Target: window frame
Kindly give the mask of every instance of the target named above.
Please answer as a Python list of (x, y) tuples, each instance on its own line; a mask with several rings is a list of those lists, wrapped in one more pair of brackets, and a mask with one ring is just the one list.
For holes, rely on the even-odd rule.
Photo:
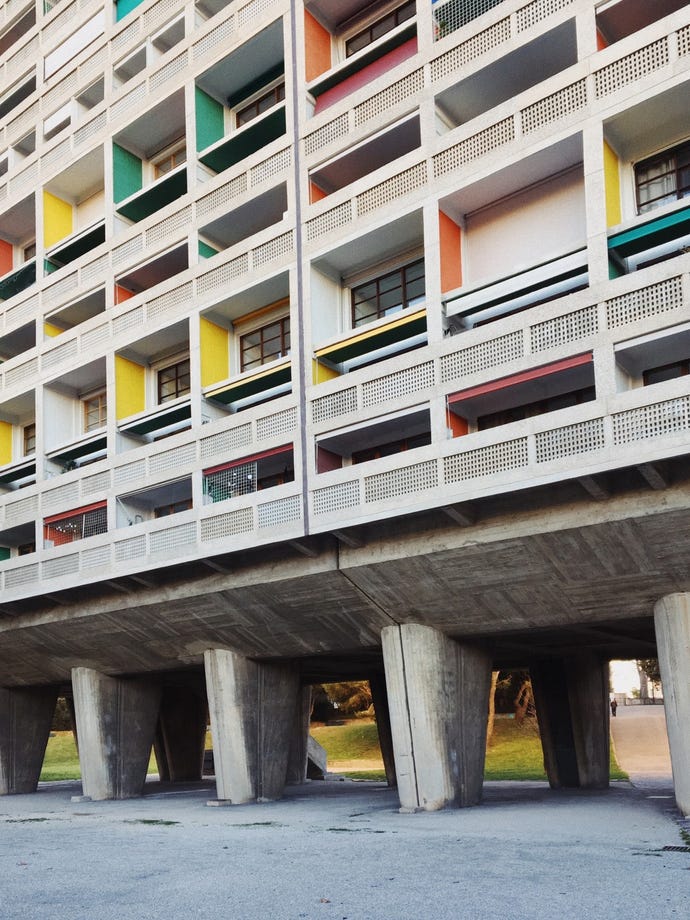
[[(162, 362), (155, 368), (156, 380), (156, 406), (164, 405), (182, 397), (189, 395), (191, 391), (191, 372), (190, 357), (188, 353), (184, 355), (180, 354), (177, 358)], [(176, 370), (174, 378), (175, 386), (173, 395), (163, 395), (162, 390), (163, 384), (162, 375), (172, 370)], [(187, 382), (187, 386), (185, 390), (180, 387), (179, 381), (184, 378), (184, 374), (179, 373), (179, 368), (186, 364), (187, 370), (186, 369)]]
[[(242, 128), (281, 103), (285, 101), (285, 78), (283, 74), (279, 79), (264, 87), (255, 95), (244, 100), (233, 110), (235, 127), (237, 129)], [(272, 96), (274, 97), (272, 104), (262, 111), (258, 111), (258, 106), (265, 100)], [(250, 118), (242, 119), (243, 115), (253, 109), (257, 109)]]
[[(690, 139), (682, 142), (641, 160), (634, 164), (634, 174), (635, 196), (637, 214), (645, 214), (671, 203), (690, 196)], [(642, 202), (640, 194), (641, 188), (646, 185), (650, 185), (661, 178), (672, 175), (674, 179), (674, 189)], [(673, 168), (668, 170), (660, 176), (644, 180), (640, 176), (641, 169), (649, 169), (671, 159), (673, 163)], [(687, 173), (686, 185), (681, 186), (679, 180), (680, 171), (684, 169)], [(684, 155), (686, 162), (679, 165), (679, 155)]]
[[(349, 285), (350, 291), (350, 314), (349, 318), (352, 329), (360, 328), (378, 320), (394, 316), (418, 305), (411, 302), (419, 297), (425, 301), (426, 295), (426, 279), (425, 260), (423, 255), (401, 264), (380, 274), (368, 277)], [(381, 291), (381, 283), (397, 274), (401, 274), (401, 279), (398, 288), (401, 292), (400, 303), (400, 309), (389, 307), (382, 308), (380, 303), (382, 294), (390, 293), (393, 289)], [(358, 318), (356, 313), (357, 307), (368, 302), (375, 298), (377, 306), (376, 311)], [(424, 282), (424, 293), (413, 297), (408, 296), (407, 290), (411, 282), (420, 280)], [(376, 293), (374, 298), (369, 297), (356, 302), (356, 291), (376, 284)], [(422, 273), (420, 277), (409, 279), (405, 276), (407, 272), (418, 265), (422, 265)]]
[(35, 421), (23, 425), (21, 431), (23, 457), (29, 457), (35, 455), (36, 451), (36, 425)]
[[(342, 52), (344, 61), (352, 58), (392, 32), (404, 23), (414, 19), (417, 13), (416, 0), (403, 0), (403, 3), (391, 4), (385, 13), (380, 10), (366, 18), (366, 25), (360, 25), (347, 30), (342, 39)], [(376, 27), (392, 16), (394, 20), (393, 24), (378, 34), (373, 34)], [(356, 40), (365, 37), (369, 39), (351, 51), (349, 46)], [(401, 18), (399, 16), (400, 11), (412, 9), (412, 13)]]
[[(283, 315), (276, 316), (263, 324), (258, 324), (243, 332), (238, 333), (238, 344), (240, 373), (256, 370), (274, 361), (284, 358), (290, 353), (291, 345), (290, 313), (288, 309)], [(263, 333), (273, 326), (279, 326), (279, 336), (281, 347), (280, 352), (268, 355), (264, 353), (265, 342)], [(245, 347), (244, 342), (250, 336), (255, 336), (258, 332), (261, 337), (258, 346), (260, 350), (260, 358), (246, 363), (245, 354), (249, 348), (256, 348), (257, 344)], [(275, 341), (275, 337), (265, 341)]]
[[(83, 431), (85, 434), (105, 427), (107, 423), (107, 389), (100, 390), (88, 394), (82, 395), (81, 400), (83, 415)], [(89, 424), (89, 403), (92, 403), (98, 399), (98, 424)]]

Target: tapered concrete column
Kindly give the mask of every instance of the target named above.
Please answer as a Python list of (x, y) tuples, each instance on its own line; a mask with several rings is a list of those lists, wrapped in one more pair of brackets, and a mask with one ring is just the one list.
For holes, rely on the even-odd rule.
[(395, 769), (395, 761), (388, 698), (385, 677), (382, 673), (375, 673), (370, 676), (369, 680), (376, 721), (378, 736), (387, 782), (390, 787), (397, 787), (397, 779)]
[(476, 804), (480, 801), (483, 779), (491, 666), (490, 656), (480, 649), (459, 644), (433, 629), (422, 625), (411, 624), (383, 628), (382, 641), (396, 771), (401, 805), (404, 810), (434, 810), (449, 805), (463, 806)]
[(24, 688), (10, 689), (0, 688), (0, 795), (35, 792), (38, 783), (57, 698), (57, 692), (49, 688)]
[(204, 653), (218, 799), (236, 804), (274, 799), (282, 795), (286, 779), (291, 735), (294, 725), (294, 713), (299, 682), (296, 671), (287, 667), (257, 663), (233, 652), (215, 648)]
[(295, 709), (294, 722), (290, 742), (286, 783), (291, 784), (300, 784), (306, 781), (307, 777), (308, 757), (308, 745), (312, 699), (312, 687), (308, 685), (298, 689), (297, 702)]
[(159, 768), (159, 775), (162, 780), (177, 782), (196, 781), (201, 779), (203, 763), (207, 719), (205, 698), (192, 688), (182, 687), (167, 687), (163, 692), (154, 747)]
[(530, 669), (539, 725), (546, 772), (552, 788), (568, 787), (605, 788), (609, 782), (610, 756), (609, 721), (608, 664), (590, 652), (566, 658), (535, 662)]
[(672, 767), (676, 802), (683, 815), (690, 816), (690, 594), (673, 594), (665, 597), (655, 605), (654, 615), (658, 657), (663, 689), (665, 715)]
[(143, 680), (113, 678), (88, 668), (75, 668), (72, 672), (72, 684), (79, 745), (79, 757), (84, 795), (96, 800), (136, 797), (142, 793), (155, 731), (160, 701), (160, 687)]

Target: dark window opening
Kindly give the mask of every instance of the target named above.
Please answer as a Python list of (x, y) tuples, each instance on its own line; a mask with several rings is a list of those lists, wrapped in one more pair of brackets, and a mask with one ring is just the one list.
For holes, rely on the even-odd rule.
[(364, 325), (377, 319), (397, 313), (421, 303), (425, 295), (424, 259), (421, 259), (353, 288), (352, 293), (352, 319), (353, 327)]
[(426, 432), (418, 435), (389, 442), (384, 444), (371, 447), (358, 451), (352, 452), (352, 463), (356, 464), (373, 460), (392, 455), (419, 447), (426, 446), (431, 443), (430, 433)]
[(242, 126), (272, 108), (272, 107), (285, 99), (285, 83), (281, 83), (272, 88), (238, 111), (236, 115), (237, 127)]
[(479, 431), (484, 430), (522, 420), (588, 402), (596, 399), (595, 387), (591, 386), (555, 396), (486, 414), (477, 418), (477, 427)]
[(690, 195), (690, 141), (641, 162), (635, 166), (635, 176), (638, 210), (640, 214)]
[(158, 400), (159, 404), (175, 399), (190, 392), (190, 366), (189, 359), (185, 359), (171, 366), (161, 369), (158, 373)]
[(290, 320), (288, 316), (245, 334), (240, 337), (240, 368), (242, 372), (246, 371), (287, 355), (290, 349)]
[(416, 0), (408, 0), (408, 1), (348, 39), (345, 44), (346, 56), (349, 57), (371, 44), (404, 22), (414, 17), (416, 13)]
[(643, 382), (645, 386), (666, 381), (690, 374), (690, 360), (683, 360), (647, 369), (643, 371)]

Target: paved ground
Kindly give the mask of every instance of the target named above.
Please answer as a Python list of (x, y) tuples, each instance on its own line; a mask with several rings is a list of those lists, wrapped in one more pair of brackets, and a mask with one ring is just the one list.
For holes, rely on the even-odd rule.
[(611, 719), (611, 727), (615, 751), (620, 765), (630, 776), (633, 783), (638, 786), (645, 786), (655, 782), (662, 782), (671, 776), (671, 765), (665, 721), (664, 707), (660, 705), (619, 706), (616, 717)]
[(72, 804), (69, 798), (81, 788), (75, 783), (45, 785), (34, 795), (0, 799), (0, 920), (173, 920), (197, 917), (228, 920), (500, 920), (602, 920), (652, 916), (657, 920), (690, 916), (690, 852), (667, 851), (662, 848), (689, 844), (690, 821), (681, 821), (673, 806), (669, 774), (646, 789), (619, 782), (601, 793), (556, 793), (539, 783), (486, 783), (484, 804), (477, 808), (418, 815), (399, 815), (395, 794), (380, 784), (314, 783), (292, 788), (281, 802), (218, 809), (205, 806), (215, 791), (211, 785), (172, 792), (152, 783), (145, 798), (123, 802)]

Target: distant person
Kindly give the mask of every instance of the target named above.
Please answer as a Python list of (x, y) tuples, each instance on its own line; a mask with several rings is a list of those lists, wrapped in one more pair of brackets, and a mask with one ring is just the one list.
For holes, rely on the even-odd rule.
[(617, 702), (615, 698), (613, 698), (610, 703), (611, 713), (612, 717), (616, 717), (617, 710), (618, 706)]

